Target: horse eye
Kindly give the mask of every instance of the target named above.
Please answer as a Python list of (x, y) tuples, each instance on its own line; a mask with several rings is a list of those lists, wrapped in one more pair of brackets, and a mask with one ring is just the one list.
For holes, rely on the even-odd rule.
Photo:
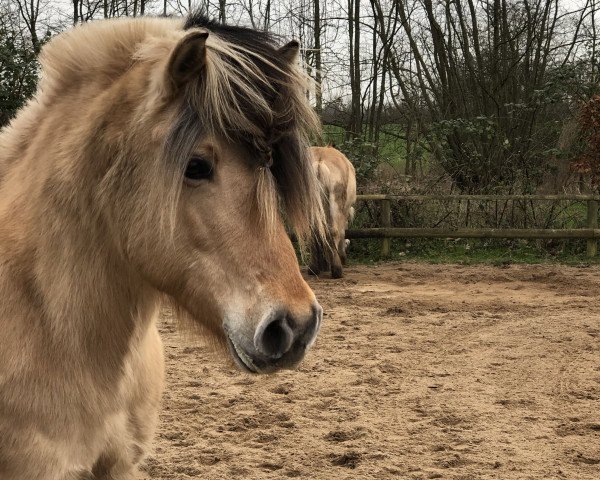
[(192, 157), (188, 163), (185, 173), (185, 178), (192, 181), (196, 182), (202, 180), (210, 180), (213, 175), (213, 162), (202, 157)]

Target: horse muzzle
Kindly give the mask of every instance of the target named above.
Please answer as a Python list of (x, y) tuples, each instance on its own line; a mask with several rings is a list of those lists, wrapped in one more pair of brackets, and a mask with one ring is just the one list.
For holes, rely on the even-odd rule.
[(294, 316), (284, 309), (276, 309), (264, 317), (257, 325), (252, 335), (239, 333), (232, 323), (225, 322), (224, 329), (226, 334), (230, 352), (235, 362), (242, 370), (252, 373), (270, 373), (282, 369), (293, 369), (301, 362), (306, 352), (315, 342), (322, 320), (323, 312), (321, 306), (315, 302), (312, 306), (309, 314), (302, 317)]

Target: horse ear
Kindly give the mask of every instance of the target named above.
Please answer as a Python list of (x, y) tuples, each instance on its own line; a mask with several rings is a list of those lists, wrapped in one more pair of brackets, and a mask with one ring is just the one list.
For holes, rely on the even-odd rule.
[(171, 54), (168, 65), (167, 72), (168, 79), (174, 88), (177, 89), (192, 79), (197, 77), (205, 66), (206, 54), (206, 48), (205, 44), (209, 33), (205, 31), (195, 31), (185, 36), (175, 47)]
[(278, 49), (277, 53), (282, 56), (282, 57), (287, 63), (291, 63), (295, 62), (298, 56), (300, 46), (298, 41), (293, 40)]

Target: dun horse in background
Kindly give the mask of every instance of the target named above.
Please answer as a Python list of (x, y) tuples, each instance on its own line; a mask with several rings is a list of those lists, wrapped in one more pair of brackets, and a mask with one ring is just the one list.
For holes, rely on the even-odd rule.
[(278, 49), (267, 33), (214, 24), (194, 14), (185, 21), (173, 19), (144, 19), (95, 22), (56, 36), (42, 51), (42, 82), (37, 94), (0, 135), (0, 474), (1, 480), (133, 479), (153, 436), (163, 381), (163, 354), (155, 319), (163, 298), (229, 350), (236, 363), (247, 371), (260, 373), (295, 367), (315, 340), (322, 316), (321, 308), (303, 278), (279, 212), (280, 201), (298, 236), (307, 238), (322, 221), (323, 211), (306, 141), (319, 124), (305, 97), (305, 77), (295, 64), (299, 45), (294, 41)]
[(345, 239), (345, 231), (354, 215), (354, 204), (356, 200), (356, 182), (355, 169), (347, 157), (335, 148), (329, 147), (310, 147), (314, 167), (322, 189), (322, 193), (327, 223), (327, 234), (325, 243), (320, 236), (315, 236), (311, 242), (311, 262), (308, 270), (316, 276), (322, 271), (330, 269), (332, 278), (342, 278), (342, 267), (346, 262), (346, 251), (349, 241)]

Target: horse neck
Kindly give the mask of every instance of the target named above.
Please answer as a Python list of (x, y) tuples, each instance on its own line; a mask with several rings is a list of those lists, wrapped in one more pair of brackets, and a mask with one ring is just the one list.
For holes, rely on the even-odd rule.
[[(12, 228), (9, 239), (0, 232), (0, 261), (12, 266), (9, 279), (24, 293), (20, 295), (30, 335), (35, 336), (49, 354), (65, 362), (73, 361), (82, 366), (104, 371), (106, 375), (115, 374), (127, 355), (135, 345), (135, 338), (141, 338), (150, 324), (158, 305), (158, 294), (144, 283), (127, 263), (114, 244), (107, 229), (97, 221), (62, 213), (48, 205), (38, 212), (22, 204), (22, 209), (14, 205), (10, 216)], [(13, 245), (7, 253), (6, 244), (11, 238)]]
[(155, 294), (141, 282), (137, 276), (121, 265), (115, 253), (96, 245), (91, 247), (85, 252), (78, 251), (74, 256), (64, 249), (61, 266), (57, 271), (54, 255), (44, 255), (45, 261), (38, 262), (39, 278), (44, 278), (40, 283), (55, 325), (61, 325), (64, 334), (62, 340), (72, 337), (69, 345), (73, 353), (87, 357), (95, 364), (104, 360), (109, 364), (120, 363), (134, 345), (131, 339), (142, 335), (148, 325), (157, 302)]

